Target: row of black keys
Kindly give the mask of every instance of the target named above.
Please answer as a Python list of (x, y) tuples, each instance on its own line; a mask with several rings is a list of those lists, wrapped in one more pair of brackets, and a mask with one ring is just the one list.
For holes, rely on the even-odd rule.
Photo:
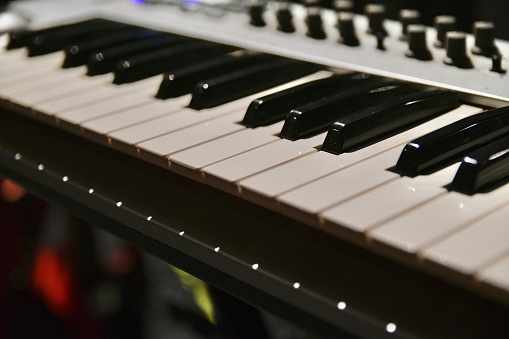
[[(244, 51), (234, 47), (155, 31), (115, 22), (98, 19), (33, 32), (17, 31), (12, 33), (8, 49), (27, 47), (30, 57), (65, 50), (64, 68), (86, 65), (90, 76), (114, 72), (114, 83), (119, 84), (136, 81), (166, 72), (156, 97), (165, 99), (193, 93), (189, 107), (199, 110), (212, 107), (265, 90), (323, 69), (317, 65), (259, 53)], [(459, 106), (457, 96), (450, 92), (417, 88), (411, 84), (362, 74), (346, 73), (307, 83), (254, 100), (248, 108), (242, 123), (247, 127), (254, 128), (285, 120), (280, 137), (292, 140), (308, 137), (329, 130), (321, 150), (336, 154), (357, 149), (402, 131)], [(471, 195), (506, 178), (509, 153), (503, 153), (509, 146), (509, 115), (509, 108), (501, 108), (461, 120), (413, 141), (406, 146), (394, 170), (402, 175), (411, 176), (426, 174), (465, 158), (450, 188)]]

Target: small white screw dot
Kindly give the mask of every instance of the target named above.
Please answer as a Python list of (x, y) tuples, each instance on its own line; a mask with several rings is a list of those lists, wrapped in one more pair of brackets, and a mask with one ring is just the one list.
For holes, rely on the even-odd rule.
[(340, 302), (337, 304), (337, 308), (341, 310), (344, 310), (346, 307), (346, 303), (344, 302)]
[(65, 176), (61, 179), (65, 182), (67, 182), (69, 180), (68, 176)]
[(44, 165), (43, 164), (39, 164), (38, 166), (38, 170), (40, 171), (44, 170)]
[(89, 189), (88, 193), (89, 191), (89, 194), (93, 194), (94, 193), (94, 189), (90, 188), (92, 189)]
[(146, 218), (148, 219), (146, 220), (151, 221), (152, 217), (153, 216), (150, 216)]
[(118, 202), (117, 202), (116, 206), (117, 204), (117, 208), (118, 207), (122, 206), (122, 202), (120, 201)]
[(178, 234), (181, 236), (185, 235), (184, 234), (184, 231), (183, 231)]
[(215, 252), (219, 252), (220, 248), (221, 247), (217, 247), (214, 249)]
[(19, 153), (17, 153), (16, 155), (15, 153), (15, 158), (16, 160), (20, 160), (22, 157), (23, 156)]
[(295, 282), (293, 285), (294, 288), (296, 289), (300, 288), (300, 283), (299, 282)]
[(392, 333), (396, 331), (397, 326), (393, 323), (388, 323), (386, 327), (387, 332)]
[(252, 267), (253, 270), (257, 270), (259, 268), (259, 264), (253, 264)]

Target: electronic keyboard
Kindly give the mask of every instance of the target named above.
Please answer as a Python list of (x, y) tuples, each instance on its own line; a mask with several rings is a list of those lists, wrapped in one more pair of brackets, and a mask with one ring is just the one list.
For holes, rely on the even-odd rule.
[[(435, 29), (415, 24), (415, 13), (405, 13), (408, 25), (380, 18), (380, 5), (366, 9), (365, 15), (280, 3), (250, 3), (247, 15), (239, 4), (131, 3), (126, 1), (92, 2), (21, 1), (13, 8), (33, 19), (28, 31), (18, 30), (2, 37), (4, 48), (0, 54), (0, 173), (19, 181), (35, 194), (57, 202), (84, 218), (139, 245), (162, 258), (248, 302), (299, 323), (324, 336), (495, 337), (509, 333), (509, 249), (507, 163), (509, 114), (506, 71), (509, 43), (493, 39), (492, 25), (485, 22), (476, 24), (475, 37), (449, 29), (444, 38)], [(447, 49), (438, 40), (446, 39)]]

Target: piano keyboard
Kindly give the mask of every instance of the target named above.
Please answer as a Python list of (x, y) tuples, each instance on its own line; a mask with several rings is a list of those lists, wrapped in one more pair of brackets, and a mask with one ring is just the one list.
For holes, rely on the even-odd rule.
[[(409, 96), (404, 105), (410, 106), (434, 88), (388, 78), (363, 75), (312, 63), (246, 51), (241, 48), (201, 41), (149, 30), (145, 39), (163, 36), (179, 40), (176, 46), (192, 46), (193, 54), (201, 54), (191, 64), (175, 60), (175, 67), (163, 66), (164, 76), (147, 71), (158, 61), (142, 63), (143, 58), (156, 54), (158, 49), (120, 58), (114, 73), (86, 76), (87, 66), (63, 68), (64, 54), (60, 50), (39, 56), (27, 57), (25, 48), (3, 50), (0, 55), (0, 103), (2, 107), (124, 153), (243, 199), (337, 237), (505, 304), (509, 304), (509, 228), (504, 222), (509, 212), (509, 185), (500, 185), (494, 189), (483, 187), (471, 195), (449, 190), (463, 158), (492, 141), (505, 136), (504, 130), (495, 137), (479, 142), (428, 172), (411, 176), (399, 174), (396, 167), (401, 154), (420, 137), (486, 111), (474, 103), (465, 101), (464, 91), (456, 95), (464, 101), (459, 105), (452, 100), (401, 113), (407, 115), (431, 109), (428, 117), (403, 123), (374, 137), (355, 143), (362, 129), (349, 136), (348, 123), (360, 112), (368, 111), (366, 121), (371, 126), (385, 126), (387, 118), (367, 119), (383, 108), (368, 102), (386, 94), (388, 100)], [(163, 100), (155, 98), (166, 78), (193, 65), (215, 61), (225, 55), (232, 59), (248, 58), (261, 54), (256, 72), (267, 72), (261, 80), (245, 72), (251, 85), (243, 89), (236, 74), (225, 68), (210, 78), (196, 80), (185, 94)], [(259, 99), (260, 112), (272, 96), (330, 80), (338, 76), (337, 83), (315, 96), (314, 101), (303, 103), (299, 95), (278, 101), (289, 115), (254, 128), (246, 126), (248, 108)], [(331, 124), (342, 117), (319, 113), (344, 110), (347, 118), (340, 125), (353, 148), (335, 152), (323, 151), (326, 138), (334, 138)], [(308, 128), (305, 124), (307, 110), (325, 120), (321, 126), (310, 118), (311, 129), (293, 138), (285, 136), (286, 131)], [(253, 67), (239, 61), (238, 73)], [(117, 27), (98, 35), (118, 35)], [(120, 31), (140, 31), (137, 27), (126, 25)], [(120, 35), (115, 43), (121, 47), (127, 43)], [(136, 60), (145, 74), (142, 78), (136, 71)], [(400, 104), (384, 111), (401, 110)], [(98, 57), (95, 50), (86, 57)], [(285, 66), (285, 72), (271, 77)], [(83, 40), (83, 47), (93, 37)]]

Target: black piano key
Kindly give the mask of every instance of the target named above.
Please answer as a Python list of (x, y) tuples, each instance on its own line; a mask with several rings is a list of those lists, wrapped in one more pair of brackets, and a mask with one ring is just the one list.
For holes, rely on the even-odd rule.
[(341, 118), (332, 125), (329, 130), (321, 150), (338, 155), (346, 151), (357, 149), (364, 146), (368, 143), (375, 142), (408, 128), (415, 126), (417, 124), (458, 107), (460, 103), (456, 95), (450, 92), (436, 90), (434, 91), (415, 93), (407, 95), (372, 106), (364, 110)]
[(90, 40), (87, 40), (73, 44), (65, 48), (65, 58), (62, 67), (64, 68), (77, 67), (85, 64), (91, 54), (105, 48), (119, 45), (128, 42), (138, 42), (143, 39), (154, 36), (158, 34), (162, 34), (151, 30), (132, 27), (125, 30)]
[(156, 50), (120, 61), (115, 68), (114, 84), (128, 83), (136, 81), (156, 75), (168, 70), (192, 64), (199, 61), (236, 50), (237, 48), (231, 46), (218, 44), (205, 41), (193, 40), (195, 41), (185, 41), (176, 45)]
[(217, 76), (244, 68), (248, 66), (258, 64), (269, 60), (274, 57), (268, 54), (257, 53), (233, 52), (233, 53), (224, 55), (189, 66), (183, 67), (164, 74), (163, 79), (156, 97), (160, 99), (165, 99), (177, 97), (191, 92), (196, 84), (202, 80)]
[(43, 34), (60, 30), (65, 29), (73, 28), (77, 28), (81, 26), (85, 26), (96, 23), (101, 24), (106, 20), (98, 19), (91, 20), (83, 21), (65, 25), (55, 26), (43, 29), (36, 31), (31, 31), (24, 28), (17, 29), (9, 33), (9, 40), (6, 49), (10, 50), (24, 47), (28, 46), (35, 35), (39, 34)]
[(7, 44), (6, 49), (9, 50), (21, 48), (25, 47), (28, 45), (33, 34), (33, 32), (25, 29), (16, 29), (8, 34), (9, 40)]
[(214, 107), (224, 103), (238, 99), (273, 87), (312, 73), (318, 69), (318, 65), (287, 59), (275, 59), (275, 60), (234, 72), (200, 82), (193, 90), (192, 97), (189, 107), (197, 110)]
[(158, 35), (139, 41), (132, 42), (109, 48), (107, 48), (94, 52), (89, 58), (87, 65), (87, 75), (91, 76), (105, 74), (113, 71), (117, 63), (123, 59), (124, 59), (158, 49), (170, 46), (185, 41), (191, 41), (191, 39), (180, 36), (170, 35), (166, 34), (162, 35), (156, 34)]
[(293, 108), (285, 120), (285, 123), (279, 137), (291, 140), (295, 140), (317, 134), (328, 129), (334, 122), (344, 115), (348, 115), (373, 105), (375, 105), (415, 91), (414, 87), (408, 83), (398, 82), (397, 81), (391, 82), (376, 78), (367, 78), (364, 83), (359, 82), (358, 86), (348, 89), (330, 97), (315, 101), (297, 108)]
[(506, 183), (509, 176), (509, 136), (505, 136), (476, 150), (464, 158), (450, 186), (450, 190), (470, 195), (474, 194), (493, 187), (502, 182)]
[(348, 74), (336, 75), (307, 83), (281, 91), (254, 100), (249, 106), (243, 119), (242, 124), (251, 128), (268, 125), (285, 119), (292, 108), (306, 104), (306, 103), (320, 99), (347, 89), (357, 82), (361, 82), (366, 78), (370, 77), (370, 75), (362, 74), (346, 73)]
[(397, 162), (394, 171), (405, 176), (414, 177), (451, 164), (459, 160), (468, 153), (497, 138), (509, 131), (509, 107), (504, 107), (487, 111), (483, 113), (468, 117), (416, 139), (406, 145)]
[(115, 31), (125, 29), (130, 26), (125, 24), (101, 20), (95, 20), (86, 22), (81, 25), (73, 26), (64, 26), (56, 30), (52, 30), (48, 32), (36, 33), (33, 35), (28, 46), (28, 55), (31, 56), (43, 55), (61, 50), (71, 44), (88, 39), (92, 39), (98, 37), (108, 34), (114, 33)]

